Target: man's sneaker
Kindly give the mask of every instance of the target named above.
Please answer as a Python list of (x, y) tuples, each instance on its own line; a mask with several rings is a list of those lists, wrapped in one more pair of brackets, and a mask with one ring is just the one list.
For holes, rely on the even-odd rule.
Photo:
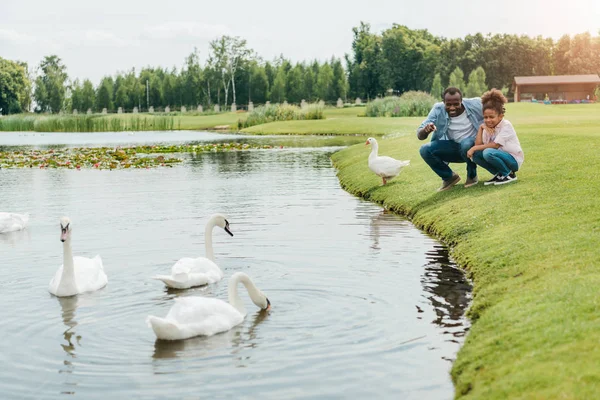
[(445, 191), (451, 188), (459, 182), (461, 178), (458, 174), (454, 173), (453, 173), (452, 177), (447, 180), (443, 180), (442, 186), (436, 191), (440, 192)]
[(473, 177), (475, 178), (467, 178), (466, 183), (465, 181), (464, 187), (466, 188), (477, 185), (479, 181), (477, 176)]
[(498, 180), (493, 184), (497, 185), (500, 185), (516, 181), (517, 179), (516, 174), (513, 172), (512, 172), (507, 176), (502, 176), (498, 177)]
[(499, 177), (499, 175), (497, 174), (489, 180), (484, 182), (484, 185), (490, 185), (494, 184), (498, 181)]

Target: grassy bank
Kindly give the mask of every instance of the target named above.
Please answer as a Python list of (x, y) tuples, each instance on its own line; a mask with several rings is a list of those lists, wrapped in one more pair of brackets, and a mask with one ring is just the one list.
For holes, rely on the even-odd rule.
[[(497, 187), (480, 185), (467, 189), (460, 184), (449, 192), (435, 193), (440, 181), (421, 159), (418, 152), (421, 142), (413, 135), (380, 141), (380, 153), (402, 159), (412, 159), (411, 166), (404, 169), (400, 177), (384, 187), (379, 186), (380, 179), (367, 168), (368, 149), (363, 145), (351, 147), (333, 155), (342, 186), (350, 192), (408, 216), (416, 224), (452, 246), (454, 258), (463, 266), (474, 281), (474, 300), (469, 312), (474, 324), (452, 368), (457, 397), (484, 399), (541, 398), (594, 399), (600, 390), (600, 289), (600, 210), (597, 199), (600, 192), (600, 172), (597, 163), (600, 146), (600, 105), (546, 106), (530, 104), (510, 104), (507, 116), (515, 125), (526, 154), (525, 163), (516, 183)], [(465, 178), (465, 164), (451, 164), (454, 169)], [(480, 179), (489, 179), (490, 173), (480, 170)]]

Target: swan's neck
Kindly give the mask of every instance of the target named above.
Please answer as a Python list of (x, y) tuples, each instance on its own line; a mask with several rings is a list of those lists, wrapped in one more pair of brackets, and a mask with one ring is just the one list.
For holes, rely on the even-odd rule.
[(72, 291), (77, 292), (77, 289), (75, 279), (75, 272), (74, 261), (72, 253), (71, 240), (69, 236), (63, 243), (63, 269), (59, 287), (65, 291)]
[(213, 228), (215, 225), (215, 221), (211, 219), (207, 223), (205, 229), (205, 249), (206, 257), (212, 261), (214, 262), (215, 261), (212, 242), (212, 232)]
[(260, 292), (248, 276), (242, 273), (235, 273), (230, 279), (228, 290), (228, 295), (229, 303), (235, 308), (236, 308), (244, 317), (247, 313), (242, 300), (239, 295), (238, 290), (238, 284), (241, 283), (245, 286), (253, 302), (258, 305), (257, 303), (260, 296)]
[(372, 146), (372, 150), (369, 156), (369, 158), (374, 158), (378, 157), (378, 143), (372, 143), (371, 146)]

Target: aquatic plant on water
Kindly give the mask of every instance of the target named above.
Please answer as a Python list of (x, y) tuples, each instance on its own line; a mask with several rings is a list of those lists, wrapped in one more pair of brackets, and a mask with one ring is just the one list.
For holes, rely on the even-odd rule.
[(169, 167), (183, 160), (176, 158), (167, 158), (161, 155), (153, 157), (139, 157), (135, 152), (125, 151), (120, 148), (73, 148), (42, 150), (32, 150), (6, 151), (0, 152), (0, 168), (55, 168), (78, 169), (86, 168), (101, 169), (118, 169), (164, 167)]
[(270, 149), (274, 146), (266, 145), (257, 145), (237, 143), (224, 143), (212, 144), (161, 145), (152, 145), (124, 147), (72, 148), (41, 150), (28, 150), (0, 151), (0, 168), (56, 168), (79, 169), (85, 168), (104, 169), (150, 168), (157, 167), (169, 167), (183, 160), (172, 157), (168, 158), (162, 155), (154, 156), (140, 156), (137, 154), (177, 153), (223, 152), (232, 151), (241, 151), (253, 149)]

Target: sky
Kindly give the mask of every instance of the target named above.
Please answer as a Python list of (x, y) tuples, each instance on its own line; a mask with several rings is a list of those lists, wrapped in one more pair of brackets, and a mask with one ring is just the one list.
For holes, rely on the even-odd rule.
[(507, 33), (558, 38), (564, 34), (590, 33), (595, 36), (600, 33), (600, 0), (458, 0), (450, 1), (428, 0), (347, 0), (343, 1), (307, 0), (288, 2), (281, 0), (144, 0), (109, 0), (89, 2), (84, 0), (0, 0), (0, 58), (23, 61), (36, 68), (44, 56), (54, 54), (61, 58), (71, 79), (91, 79), (95, 86), (103, 76), (146, 66), (169, 68), (182, 66), (185, 58), (197, 47), (202, 61), (207, 55), (210, 41), (222, 35), (239, 36), (247, 40), (247, 45), (265, 60), (272, 60), (281, 54), (295, 62), (343, 57), (351, 51), (352, 29), (363, 21), (370, 24), (372, 32), (379, 33), (395, 24), (405, 25), (412, 29), (427, 29), (434, 35), (454, 38), (476, 33)]

